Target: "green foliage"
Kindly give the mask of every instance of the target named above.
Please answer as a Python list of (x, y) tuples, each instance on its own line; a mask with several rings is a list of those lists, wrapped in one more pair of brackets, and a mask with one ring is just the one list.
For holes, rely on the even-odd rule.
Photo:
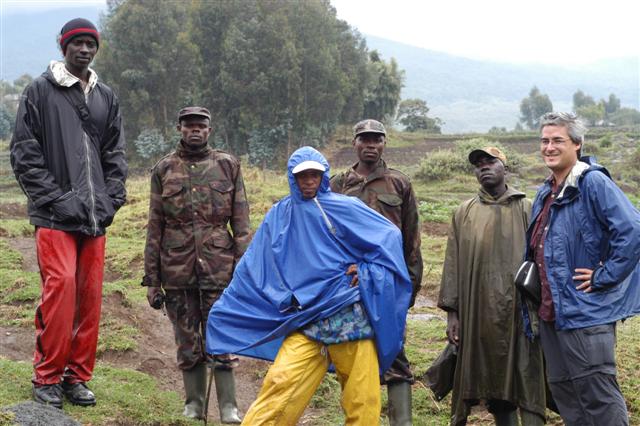
[(630, 108), (626, 108), (621, 108), (617, 111), (613, 113), (609, 116), (609, 120), (619, 126), (625, 126), (640, 125), (640, 112), (636, 109)]
[(139, 156), (143, 159), (147, 160), (158, 157), (168, 152), (173, 147), (164, 137), (161, 131), (157, 129), (143, 129), (142, 131), (134, 141), (134, 145)]
[(517, 173), (522, 163), (521, 155), (497, 142), (482, 138), (474, 138), (472, 139), (456, 141), (453, 149), (440, 150), (430, 153), (421, 163), (420, 168), (416, 175), (417, 178), (425, 181), (434, 180), (446, 180), (458, 174), (473, 174), (473, 167), (468, 160), (468, 155), (472, 150), (488, 146), (494, 146), (498, 148), (506, 155), (509, 170), (513, 173)]
[(404, 77), (404, 71), (400, 70), (395, 59), (391, 58), (389, 63), (384, 62), (377, 51), (373, 51), (370, 55), (369, 72), (368, 84), (366, 90), (364, 109), (364, 117), (371, 118), (381, 121), (390, 121), (395, 114), (396, 108), (400, 100), (400, 92), (403, 85)]
[(12, 132), (14, 124), (14, 118), (9, 111), (7, 107), (4, 103), (0, 103), (0, 139), (8, 139)]
[(30, 224), (27, 219), (0, 219), (0, 235), (10, 237), (25, 236), (23, 237), (33, 236), (34, 232), (34, 226)]
[(524, 124), (526, 124), (528, 128), (534, 130), (538, 128), (540, 117), (545, 113), (553, 111), (553, 107), (548, 95), (542, 94), (535, 85), (531, 90), (528, 97), (524, 98), (521, 102), (520, 107), (521, 116), (520, 121)]
[(610, 135), (606, 135), (598, 140), (598, 145), (602, 148), (607, 148), (611, 147), (612, 144), (611, 137)]
[(506, 128), (507, 127), (501, 127), (493, 126), (488, 130), (488, 134), (493, 135), (500, 135), (505, 134), (508, 132)]
[(406, 99), (400, 103), (396, 117), (405, 128), (405, 130), (409, 132), (424, 131), (437, 134), (441, 133), (441, 127), (442, 121), (438, 118), (432, 118), (428, 117), (429, 108), (424, 100), (420, 99)]
[(365, 115), (377, 118), (392, 117), (398, 104), (403, 75), (394, 60), (370, 59), (363, 37), (343, 21), (337, 19), (335, 10), (326, 0), (310, 0), (301, 2), (240, 0), (231, 2), (156, 2), (152, 0), (111, 1), (101, 37), (101, 50), (97, 64), (98, 70), (120, 95), (127, 134), (140, 136), (130, 151), (138, 153), (141, 160), (155, 154), (157, 134), (142, 133), (142, 129), (158, 129), (166, 141), (177, 111), (188, 102), (206, 105), (213, 114), (216, 133), (213, 138), (216, 145), (239, 155), (249, 154), (251, 163), (275, 167), (280, 164), (273, 159), (285, 157), (300, 145), (322, 146), (339, 123), (351, 123)]
[(595, 104), (581, 107), (576, 110), (577, 114), (586, 121), (587, 125), (592, 126), (598, 125), (605, 117), (605, 106), (601, 103), (597, 103), (599, 104)]
[(582, 90), (579, 90), (573, 94), (573, 111), (578, 111), (580, 108), (592, 106), (596, 104), (593, 98), (583, 93)]

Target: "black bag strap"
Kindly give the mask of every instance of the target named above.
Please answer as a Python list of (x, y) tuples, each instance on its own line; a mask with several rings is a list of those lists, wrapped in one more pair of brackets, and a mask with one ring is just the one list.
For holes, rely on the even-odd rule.
[(91, 119), (91, 114), (81, 90), (80, 93), (74, 86), (60, 90), (64, 97), (74, 108), (79, 118), (80, 118), (83, 129), (90, 137), (92, 139), (97, 142), (99, 141), (99, 133), (95, 125)]

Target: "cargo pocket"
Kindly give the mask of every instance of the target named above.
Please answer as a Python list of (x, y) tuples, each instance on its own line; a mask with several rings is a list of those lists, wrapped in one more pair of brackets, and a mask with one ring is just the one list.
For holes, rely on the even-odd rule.
[(218, 180), (210, 182), (210, 184), (212, 191), (213, 215), (220, 217), (231, 217), (233, 198), (232, 196), (234, 187), (232, 183), (228, 181), (222, 181)]
[(593, 367), (605, 365), (615, 365), (615, 324), (604, 324), (585, 328), (583, 331), (589, 366)]
[(397, 224), (401, 222), (401, 216), (402, 212), (401, 210), (402, 200), (397, 194), (389, 193), (379, 193), (376, 195), (378, 203), (379, 212), (393, 223)]
[(185, 212), (186, 201), (184, 195), (184, 186), (180, 183), (168, 183), (163, 187), (162, 196), (162, 205), (164, 213), (167, 217), (174, 218), (178, 218), (184, 216)]

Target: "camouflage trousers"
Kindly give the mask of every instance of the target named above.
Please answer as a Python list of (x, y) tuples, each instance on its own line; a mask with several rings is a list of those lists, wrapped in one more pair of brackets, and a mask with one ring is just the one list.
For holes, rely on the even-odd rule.
[(404, 343), (402, 348), (387, 371), (386, 370), (381, 379), (381, 384), (391, 384), (401, 382), (406, 382), (412, 384), (416, 381), (411, 370), (409, 361), (406, 356), (405, 352)]
[(191, 289), (186, 290), (166, 290), (165, 306), (168, 316), (172, 323), (177, 347), (177, 359), (178, 367), (182, 370), (190, 370), (198, 364), (206, 362), (213, 362), (214, 368), (222, 370), (230, 370), (238, 366), (239, 359), (236, 355), (228, 354), (211, 356), (206, 353), (205, 348), (206, 325), (210, 308), (221, 295), (223, 291)]

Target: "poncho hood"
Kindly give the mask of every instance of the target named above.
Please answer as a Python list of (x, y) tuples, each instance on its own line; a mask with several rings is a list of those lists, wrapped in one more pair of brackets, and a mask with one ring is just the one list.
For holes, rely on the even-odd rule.
[[(329, 186), (329, 164), (319, 152), (309, 146), (294, 151), (288, 162), (288, 174), (291, 193), (273, 206), (258, 229), (251, 244), (237, 266), (230, 285), (212, 308), (209, 315), (206, 340), (207, 352), (214, 354), (233, 353), (270, 360), (274, 360), (283, 339), (289, 334), (311, 322), (329, 317), (345, 307), (361, 300), (374, 330), (381, 372), (387, 369), (401, 348), (411, 291), (411, 285), (404, 260), (400, 229), (356, 198), (330, 192)], [(326, 167), (316, 199), (304, 200), (291, 170), (303, 161), (316, 161)], [(350, 264), (357, 264), (360, 283), (355, 288), (349, 285), (351, 278), (344, 273)]]

